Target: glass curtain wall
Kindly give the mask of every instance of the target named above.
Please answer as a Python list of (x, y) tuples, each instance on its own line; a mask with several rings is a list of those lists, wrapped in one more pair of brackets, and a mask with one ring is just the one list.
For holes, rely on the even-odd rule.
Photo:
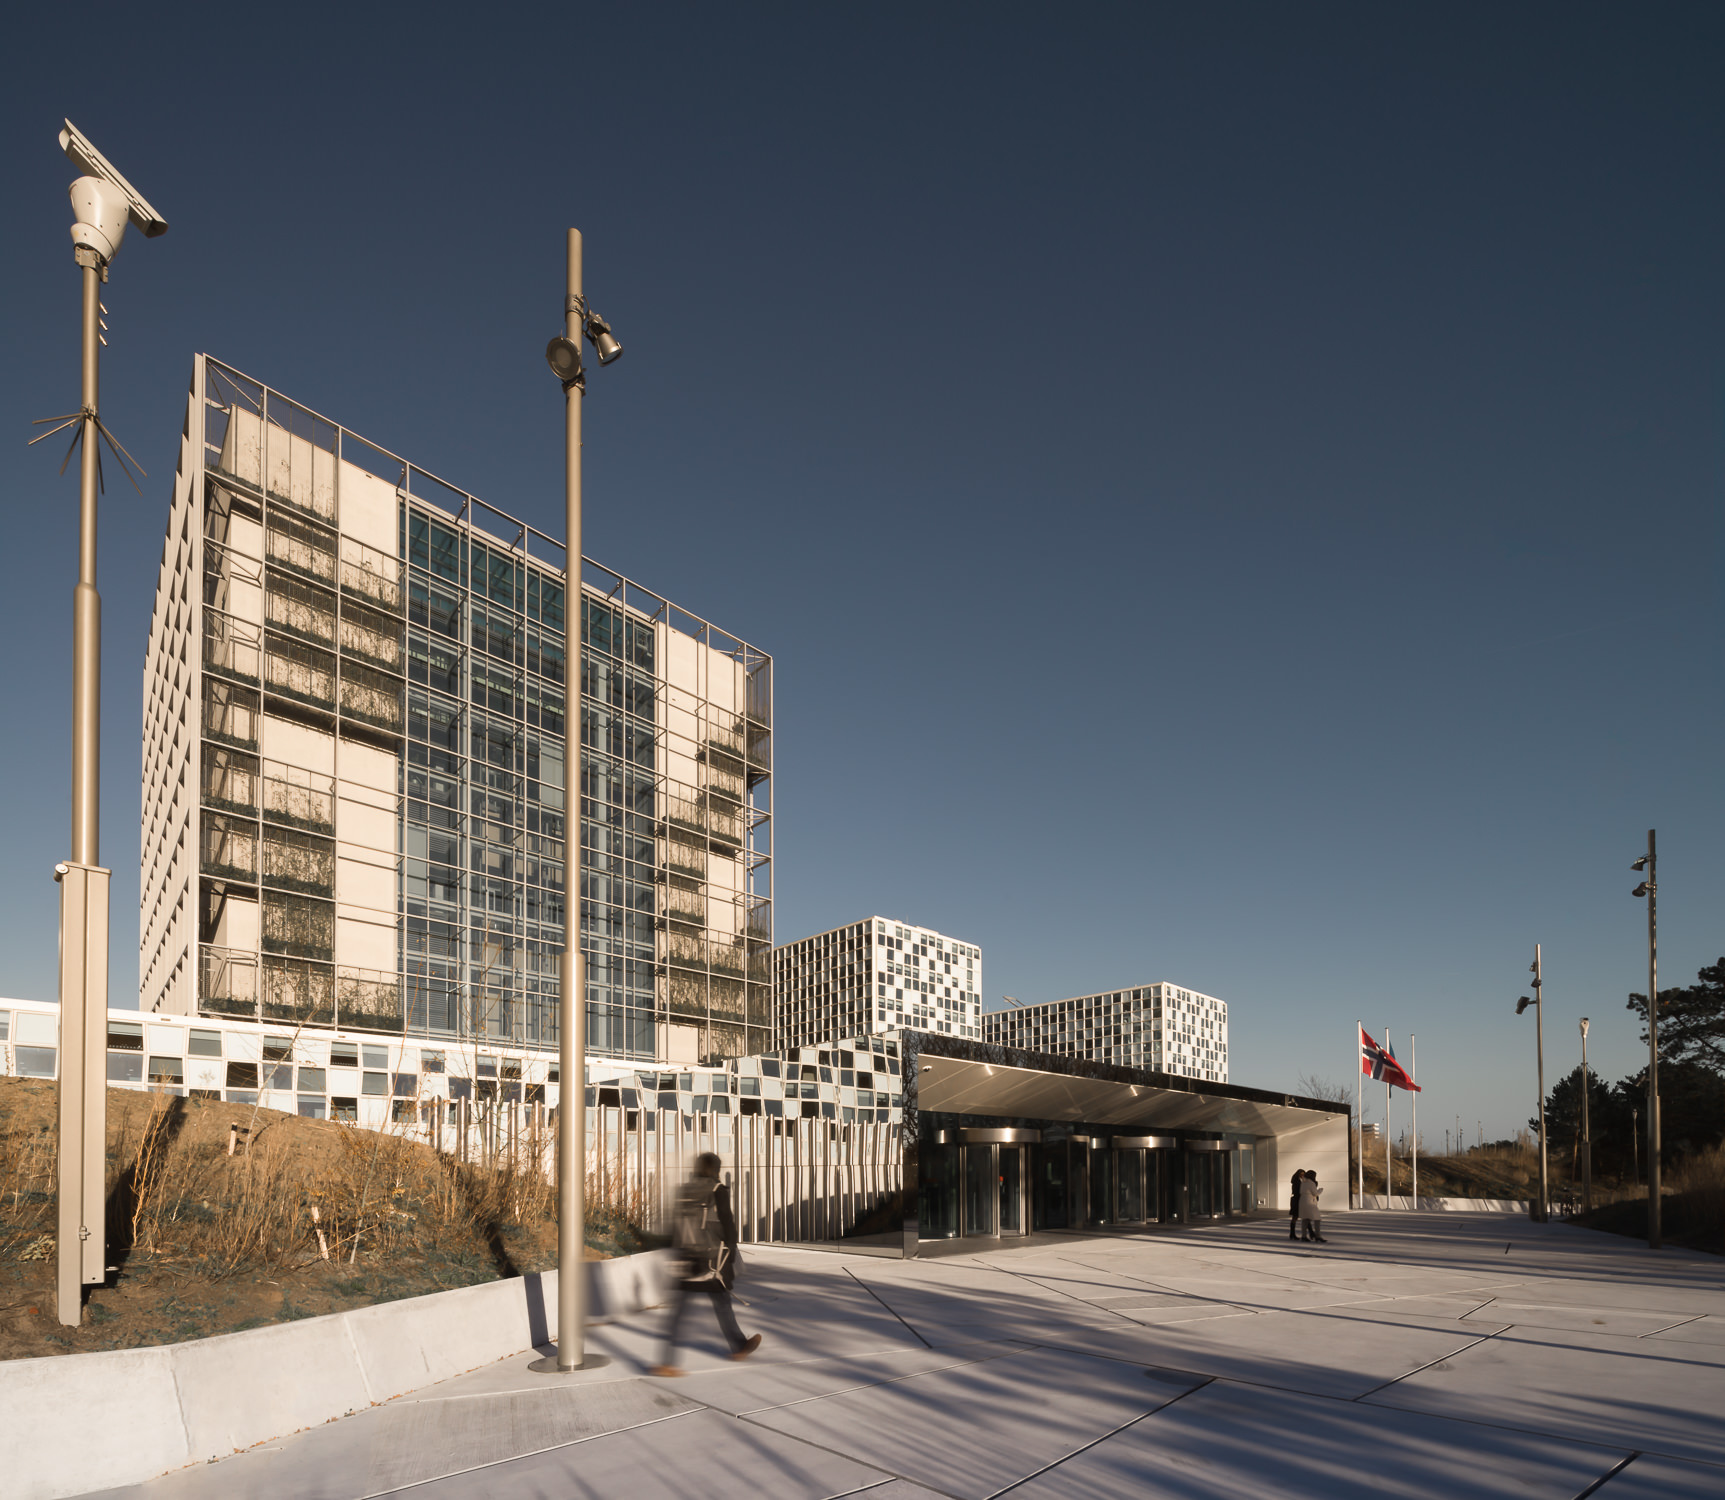
[[(408, 743), (402, 773), (402, 909), (406, 1000), (411, 1030), (548, 1046), (557, 1041), (558, 961), (563, 945), (565, 835), (563, 776), (567, 664), (565, 584), (552, 571), (533, 565), (523, 551), (407, 501), (401, 511), (401, 550), (408, 569)], [(620, 1051), (607, 1026), (589, 1036), (593, 1047)]]

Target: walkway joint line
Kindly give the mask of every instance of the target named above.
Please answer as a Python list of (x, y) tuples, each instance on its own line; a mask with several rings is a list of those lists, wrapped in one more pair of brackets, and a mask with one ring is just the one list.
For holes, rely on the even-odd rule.
[(896, 1319), (927, 1348), (931, 1349), (935, 1347), (866, 1283), (859, 1278), (846, 1266), (845, 1273)]
[(1212, 1376), (1114, 1428), (1057, 1459), (1036, 1469), (987, 1496), (984, 1500), (996, 1500), (1033, 1479), (1086, 1452), (1132, 1426), (1162, 1412), (1197, 1391), (1205, 1388), (1217, 1378)]
[(1579, 1492), (1574, 1500), (1584, 1500), (1593, 1495), (1642, 1454), (1639, 1449), (1630, 1453)]
[(1497, 1336), (1496, 1332), (1483, 1335), (1458, 1349), (1442, 1355), (1350, 1399), (1357, 1402), (1448, 1360), (1458, 1357), (1485, 1342), (1489, 1341)]

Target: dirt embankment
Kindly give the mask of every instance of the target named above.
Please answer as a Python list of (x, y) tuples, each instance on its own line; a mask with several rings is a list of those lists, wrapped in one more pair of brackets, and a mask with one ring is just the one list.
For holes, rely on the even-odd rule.
[[(353, 1308), (552, 1267), (556, 1258), (555, 1194), (550, 1183), (520, 1160), (468, 1167), (397, 1136), (231, 1104), (110, 1089), (108, 1094), (107, 1285), (90, 1289), (82, 1326), (66, 1329), (55, 1317), (56, 1086), (45, 1082), (0, 1078), (0, 1359), (167, 1343)], [(627, 1253), (648, 1243), (619, 1213), (589, 1214), (588, 1256)], [(245, 1130), (245, 1148), (229, 1155), (231, 1126)]]

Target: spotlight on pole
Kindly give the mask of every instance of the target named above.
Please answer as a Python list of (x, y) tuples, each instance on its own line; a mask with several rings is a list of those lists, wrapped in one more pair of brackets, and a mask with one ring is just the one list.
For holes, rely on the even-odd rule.
[(620, 357), (623, 351), (621, 344), (614, 337), (608, 323), (595, 313), (589, 312), (584, 323), (584, 333), (589, 342), (593, 344), (600, 366), (608, 365)]
[(552, 339), (546, 347), (546, 359), (554, 374), (567, 386), (579, 381), (583, 374), (583, 363), (579, 345), (570, 338), (559, 336)]

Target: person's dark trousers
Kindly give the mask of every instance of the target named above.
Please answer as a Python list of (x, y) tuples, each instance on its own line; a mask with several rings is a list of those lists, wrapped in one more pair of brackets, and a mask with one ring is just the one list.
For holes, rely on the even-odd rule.
[(1291, 1241), (1296, 1240), (1299, 1236), (1299, 1223), (1297, 1212), (1290, 1215), (1290, 1228), (1289, 1237)]
[(665, 1334), (664, 1357), (661, 1363), (667, 1365), (672, 1364), (677, 1344), (677, 1333), (682, 1320), (687, 1301), (691, 1294), (704, 1291), (710, 1295), (719, 1324), (733, 1352), (740, 1351), (746, 1342), (735, 1317), (729, 1291), (717, 1281), (695, 1284), (679, 1283), (673, 1296), (669, 1322)]

